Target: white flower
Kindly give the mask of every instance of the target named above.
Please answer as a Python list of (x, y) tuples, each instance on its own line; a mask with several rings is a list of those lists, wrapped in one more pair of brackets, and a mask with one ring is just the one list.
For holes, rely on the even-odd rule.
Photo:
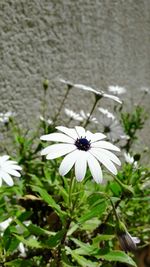
[(74, 120), (79, 121), (83, 121), (83, 117), (79, 116), (81, 115), (69, 109), (65, 108), (65, 112), (67, 116)]
[(9, 219), (4, 220), (6, 221), (0, 222), (0, 231), (3, 232), (5, 231), (8, 226), (9, 226), (12, 221), (12, 218), (7, 218)]
[(115, 119), (115, 116), (110, 112), (106, 109), (102, 108), (98, 108), (98, 109), (101, 113), (105, 115), (109, 118), (113, 120)]
[(9, 111), (5, 113), (0, 113), (0, 122), (4, 123), (4, 124), (8, 123), (10, 118), (16, 115), (14, 114), (16, 113)]
[(126, 89), (123, 87), (121, 87), (117, 85), (115, 86), (110, 86), (108, 87), (108, 91), (117, 95), (123, 94), (126, 93)]
[(121, 104), (122, 104), (122, 102), (117, 96), (106, 94), (101, 90), (98, 90), (94, 89), (91, 87), (85, 85), (79, 84), (73, 84), (72, 82), (61, 79), (60, 80), (61, 82), (69, 86), (77, 88), (82, 90), (87, 91), (94, 93), (94, 95), (98, 96), (100, 98), (104, 97), (105, 98), (109, 98)]
[(49, 125), (53, 124), (53, 121), (49, 119), (47, 121), (41, 114), (40, 116), (40, 120), (48, 124)]
[(9, 160), (9, 156), (7, 155), (3, 155), (5, 156), (0, 156), (0, 187), (2, 184), (2, 180), (4, 180), (6, 184), (9, 184), (7, 185), (12, 186), (14, 183), (12, 177), (11, 179), (11, 175), (18, 177), (20, 177), (21, 176), (19, 172), (22, 168), (19, 166), (18, 166), (16, 161), (13, 161)]
[(108, 138), (113, 141), (117, 141), (121, 139), (125, 139), (124, 131), (119, 122), (112, 113), (111, 113), (106, 109), (101, 108), (97, 109), (102, 113), (102, 115), (99, 119), (100, 124), (103, 125), (103, 132), (106, 133)]
[(88, 165), (92, 175), (94, 179), (97, 183), (102, 183), (102, 172), (101, 167), (99, 163), (102, 163), (109, 171), (115, 175), (117, 174), (117, 170), (114, 164), (121, 165), (120, 160), (111, 152), (108, 150), (120, 151), (120, 149), (108, 142), (103, 140), (106, 136), (101, 133), (96, 133), (94, 134), (89, 131), (85, 131), (84, 127), (78, 126), (74, 128), (69, 128), (61, 126), (55, 128), (63, 133), (54, 133), (46, 135), (41, 136), (41, 140), (61, 142), (61, 144), (54, 144), (47, 147), (41, 151), (41, 155), (47, 155), (46, 158), (49, 159), (54, 159), (66, 155), (61, 164), (59, 168), (59, 173), (63, 176), (67, 174), (75, 164), (75, 176), (78, 181), (82, 181), (85, 177), (87, 166)]
[[(93, 122), (97, 124), (98, 122), (96, 118), (92, 116), (91, 116), (90, 115), (90, 113), (86, 113), (82, 110), (81, 109), (80, 113), (83, 119), (86, 120), (88, 119), (89, 118), (89, 121), (89, 122)], [(89, 117), (89, 115), (90, 117), (90, 119)]]
[(146, 87), (142, 87), (141, 90), (143, 92), (146, 94), (150, 94), (150, 89)]
[(137, 167), (137, 161), (135, 161), (133, 156), (131, 156), (131, 154), (125, 152), (124, 155), (124, 156), (126, 163), (133, 165), (132, 164), (135, 166), (133, 167)]

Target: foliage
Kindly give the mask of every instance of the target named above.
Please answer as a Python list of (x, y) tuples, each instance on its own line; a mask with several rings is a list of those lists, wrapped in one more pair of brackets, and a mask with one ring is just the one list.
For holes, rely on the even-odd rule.
[[(5, 229), (0, 228), (0, 266), (10, 266), (14, 267), (29, 266), (64, 266), (103, 267), (108, 266), (117, 267), (118, 262), (128, 264), (128, 266), (137, 266), (133, 251), (127, 253), (121, 249), (117, 234), (118, 221), (123, 222), (126, 226), (123, 231), (125, 235), (127, 230), (133, 236), (137, 236), (140, 240), (139, 248), (149, 243), (150, 226), (150, 218), (148, 215), (150, 211), (150, 192), (149, 169), (141, 164), (139, 159), (130, 163), (124, 161), (116, 177), (112, 177), (109, 173), (105, 172), (103, 184), (98, 184), (94, 183), (89, 172), (87, 172), (86, 177), (82, 183), (77, 182), (72, 171), (65, 177), (60, 176), (58, 170), (60, 159), (48, 161), (40, 153), (41, 149), (45, 147), (45, 143), (40, 140), (40, 135), (54, 132), (61, 110), (65, 106), (65, 101), (63, 98), (59, 111), (53, 119), (51, 124), (44, 118), (39, 124), (38, 128), (31, 131), (22, 130), (14, 118), (10, 119), (6, 129), (12, 134), (13, 151), (15, 151), (15, 158), (23, 168), (21, 179), (16, 178), (14, 187), (10, 187), (3, 184), (0, 188), (0, 223), (9, 218), (13, 219)], [(138, 137), (137, 131), (144, 127), (143, 107), (135, 107), (134, 113), (124, 113), (122, 108), (120, 119), (125, 131), (129, 138), (123, 147), (122, 152), (129, 152), (135, 156), (132, 150), (132, 146)], [(43, 117), (45, 116), (46, 108), (46, 95), (48, 88), (48, 83), (44, 84)], [(89, 118), (84, 122), (90, 129), (90, 122)], [(71, 87), (69, 84), (67, 93)], [(23, 250), (19, 249), (22, 244)], [(66, 100), (67, 94), (64, 95)]]

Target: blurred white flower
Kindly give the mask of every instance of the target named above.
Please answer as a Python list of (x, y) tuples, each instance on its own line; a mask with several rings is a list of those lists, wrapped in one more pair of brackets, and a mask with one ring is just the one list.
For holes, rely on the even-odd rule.
[(100, 125), (104, 126), (103, 127), (103, 131), (112, 142), (121, 140), (125, 138), (125, 135), (122, 127), (121, 126), (119, 122), (112, 113), (107, 110), (107, 109), (100, 108), (98, 109), (102, 114), (99, 118)]
[(5, 124), (9, 122), (10, 118), (15, 116), (15, 113), (10, 111), (9, 111), (5, 113), (0, 113), (0, 122), (4, 123)]
[(24, 257), (25, 258), (27, 256), (26, 251), (28, 250), (21, 241), (18, 246), (18, 249), (20, 253), (20, 257)]
[(23, 169), (19, 166), (18, 166), (16, 161), (9, 160), (10, 157), (7, 155), (3, 155), (5, 156), (0, 156), (0, 187), (2, 184), (2, 180), (4, 180), (6, 184), (10, 185), (8, 186), (13, 186), (14, 183), (12, 177), (11, 179), (11, 175), (18, 177), (20, 177), (21, 176), (19, 172), (17, 172)]
[(115, 116), (110, 112), (106, 109), (102, 108), (98, 108), (98, 109), (102, 114), (106, 115), (106, 117), (111, 119), (114, 120), (115, 118)]
[(12, 218), (7, 218), (9, 219), (4, 220), (6, 221), (0, 222), (0, 232), (4, 232), (8, 226), (9, 226), (12, 221)]
[(121, 104), (122, 104), (122, 102), (117, 96), (111, 95), (104, 93), (104, 91), (100, 90), (92, 89), (94, 88), (81, 84), (73, 84), (72, 82), (62, 79), (60, 79), (60, 83), (61, 82), (69, 86), (77, 88), (82, 90), (87, 91), (94, 93), (94, 95), (99, 97), (100, 98), (108, 98), (113, 100)]
[[(90, 118), (89, 119), (89, 122), (93, 122), (97, 124), (98, 122), (96, 118), (92, 116), (91, 116), (90, 115), (90, 113), (85, 113), (82, 109), (80, 112), (81, 117), (82, 115), (83, 120), (88, 120), (86, 119)], [(89, 116), (91, 117), (89, 118), (89, 117)]]
[(141, 90), (143, 92), (146, 94), (150, 94), (150, 89), (146, 87), (142, 87)]
[(136, 160), (135, 162), (133, 155), (132, 157), (130, 153), (126, 153), (125, 151), (124, 156), (126, 163), (127, 163), (132, 165), (133, 163), (134, 167), (137, 167), (137, 163), (138, 164)]
[(81, 181), (84, 179), (88, 165), (92, 175), (94, 179), (97, 183), (102, 183), (102, 172), (101, 167), (99, 163), (102, 163), (109, 171), (115, 175), (117, 174), (117, 170), (114, 164), (121, 165), (120, 160), (111, 152), (108, 150), (120, 151), (119, 148), (106, 141), (102, 141), (106, 136), (101, 133), (96, 133), (94, 134), (89, 131), (85, 131), (84, 127), (78, 126), (74, 128), (69, 128), (61, 126), (55, 128), (63, 133), (54, 133), (46, 135), (41, 136), (41, 140), (61, 142), (61, 144), (54, 144), (47, 147), (41, 151), (41, 155), (47, 155), (46, 158), (49, 159), (54, 159), (66, 155), (61, 164), (59, 168), (59, 173), (63, 176), (67, 174), (75, 164), (75, 175), (77, 180)]
[(79, 116), (81, 115), (69, 109), (65, 108), (65, 112), (67, 116), (74, 120), (79, 121), (83, 121), (83, 117)]
[(108, 87), (108, 91), (114, 94), (119, 95), (126, 93), (126, 89), (123, 87), (121, 87), (117, 85), (115, 86), (110, 86)]
[(53, 124), (53, 121), (49, 119), (47, 121), (41, 114), (40, 116), (40, 120), (48, 124), (49, 125)]

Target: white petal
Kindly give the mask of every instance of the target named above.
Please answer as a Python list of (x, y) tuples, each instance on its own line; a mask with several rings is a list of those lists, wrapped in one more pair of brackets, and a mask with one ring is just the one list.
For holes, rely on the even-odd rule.
[(0, 176), (6, 183), (7, 184), (10, 186), (13, 186), (14, 183), (11, 177), (8, 173), (1, 171), (0, 172)]
[(8, 160), (5, 162), (3, 163), (5, 164), (18, 164), (16, 161)]
[(93, 148), (90, 150), (96, 153), (101, 154), (106, 158), (107, 158), (115, 163), (120, 166), (121, 164), (121, 162), (118, 157), (111, 152), (105, 149), (97, 148)]
[(86, 136), (85, 129), (84, 128), (80, 126), (76, 126), (75, 128), (77, 132), (78, 138), (82, 138), (80, 137), (84, 138)]
[(96, 183), (101, 183), (103, 178), (102, 175), (102, 171), (99, 163), (95, 157), (91, 154), (89, 152), (89, 156), (87, 160), (88, 162), (89, 168), (93, 177), (93, 179), (94, 179)]
[(87, 130), (86, 136), (88, 140), (91, 140), (91, 143), (98, 141), (102, 139), (106, 138), (106, 135), (105, 135), (101, 133), (97, 133), (93, 134), (88, 131)]
[(70, 128), (69, 128), (62, 126), (58, 126), (55, 128), (69, 136), (75, 140), (78, 138), (77, 134), (75, 130), (76, 129)]
[(94, 150), (94, 153), (92, 149), (91, 148), (90, 153), (91, 153), (106, 167), (109, 171), (115, 175), (117, 174), (117, 170), (114, 164), (107, 158), (102, 154), (97, 152), (96, 154)]
[(13, 168), (8, 168), (7, 171), (8, 174), (18, 177), (22, 176), (21, 175), (18, 171), (11, 169)]
[(60, 142), (69, 143), (74, 143), (75, 140), (72, 138), (62, 133), (54, 133), (50, 134), (44, 135), (40, 137), (41, 140), (52, 141)]
[(99, 148), (98, 147), (106, 149), (108, 149), (116, 151), (120, 151), (120, 149), (116, 146), (110, 143), (111, 142), (103, 141), (97, 141), (99, 142), (92, 143), (91, 147), (97, 148), (95, 147)]
[(122, 104), (122, 101), (116, 96), (107, 94), (103, 94), (104, 97), (109, 98), (121, 104)]
[(78, 157), (75, 163), (75, 174), (77, 181), (82, 181), (84, 179), (86, 172), (87, 166), (87, 162), (88, 152), (83, 151), (79, 150), (81, 151), (78, 150)]
[(45, 148), (41, 151), (41, 155), (44, 155), (52, 153), (59, 153), (59, 151), (62, 151), (67, 149), (71, 151), (70, 152), (74, 150), (75, 148), (76, 150), (76, 146), (72, 144), (55, 144), (51, 145)]
[(48, 147), (48, 151), (47, 155), (48, 154), (46, 158), (49, 159), (54, 159), (58, 157), (60, 157), (73, 151), (77, 149), (74, 145), (70, 144), (56, 144)]
[(0, 164), (4, 163), (6, 161), (10, 158), (8, 155), (3, 155), (5, 156), (1, 156), (0, 159)]
[(65, 175), (68, 173), (73, 166), (78, 156), (78, 150), (76, 150), (72, 152), (65, 156), (61, 163), (60, 168), (59, 166), (59, 171), (60, 175), (64, 176)]
[(10, 168), (16, 170), (22, 170), (22, 167), (18, 166), (19, 165), (12, 164), (7, 161), (6, 164), (5, 162), (3, 166), (6, 170), (6, 168)]

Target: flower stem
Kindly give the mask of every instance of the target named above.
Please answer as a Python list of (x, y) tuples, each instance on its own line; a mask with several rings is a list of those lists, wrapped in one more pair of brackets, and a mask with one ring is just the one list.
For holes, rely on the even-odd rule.
[(95, 100), (91, 110), (87, 119), (85, 122), (84, 126), (82, 127), (86, 128), (87, 124), (88, 125), (90, 121), (90, 119), (93, 113), (99, 99), (100, 98), (95, 97)]
[(58, 116), (59, 116), (61, 111), (68, 96), (69, 92), (71, 88), (69, 85), (67, 88), (67, 90), (63, 98), (59, 108), (53, 120), (54, 124), (57, 120)]

